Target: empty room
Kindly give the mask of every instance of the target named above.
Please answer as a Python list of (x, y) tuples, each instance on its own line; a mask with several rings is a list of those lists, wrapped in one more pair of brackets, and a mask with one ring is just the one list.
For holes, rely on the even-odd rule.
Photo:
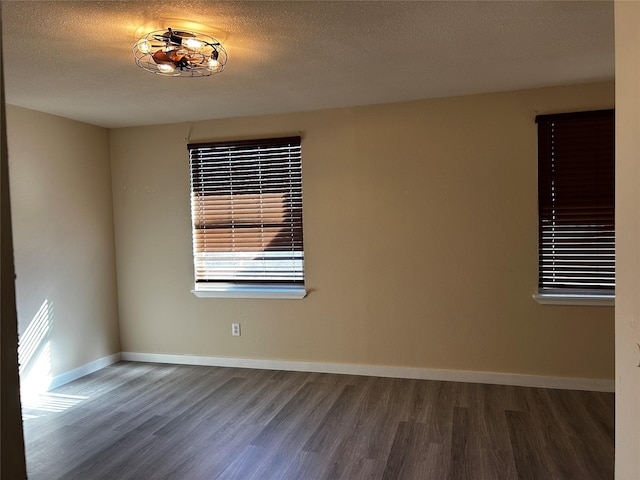
[(640, 3), (621, 1), (2, 1), (3, 128), (2, 393), (2, 476), (12, 480), (407, 479), (639, 479), (640, 471), (640, 128)]

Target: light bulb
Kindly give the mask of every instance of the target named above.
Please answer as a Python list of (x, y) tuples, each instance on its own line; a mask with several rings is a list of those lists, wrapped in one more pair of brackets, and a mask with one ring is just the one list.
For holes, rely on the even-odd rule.
[(218, 67), (219, 65), (219, 63), (217, 59), (213, 57), (211, 57), (208, 63), (208, 68), (210, 69), (214, 69)]
[(157, 67), (160, 72), (165, 73), (170, 73), (174, 71), (175, 69), (176, 68), (172, 65), (170, 64), (166, 64), (162, 63), (164, 64), (158, 64)]
[(203, 42), (200, 41), (194, 38), (189, 38), (185, 40), (184, 45), (192, 49), (200, 49), (204, 46)]
[(149, 53), (151, 50), (151, 46), (149, 42), (145, 40), (145, 41), (138, 43), (138, 49), (143, 53)]

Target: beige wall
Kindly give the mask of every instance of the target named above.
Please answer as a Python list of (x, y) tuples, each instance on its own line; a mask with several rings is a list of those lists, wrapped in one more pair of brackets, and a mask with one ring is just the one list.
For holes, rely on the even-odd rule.
[(640, 2), (615, 2), (616, 52), (616, 127), (617, 131), (616, 156), (616, 252), (617, 259), (616, 288), (616, 429), (616, 478), (622, 480), (640, 479), (640, 367), (640, 268), (640, 77)]
[[(12, 217), (15, 249), (17, 304), (21, 342), (36, 341), (38, 346), (33, 352), (21, 378), (23, 385), (43, 376), (54, 377), (120, 351), (115, 278), (115, 260), (108, 130), (37, 112), (7, 105), (7, 119)], [(34, 330), (33, 321), (41, 323), (42, 328)]]
[[(448, 369), (610, 379), (614, 376), (614, 323), (612, 307), (541, 306), (531, 299), (537, 285), (537, 171), (535, 114), (612, 107), (614, 100), (613, 83), (546, 89), (304, 113), (112, 130), (111, 149), (122, 350), (126, 351)], [(187, 142), (288, 135), (299, 132), (303, 135), (304, 217), (307, 288), (312, 292), (303, 300), (204, 299), (193, 297)], [(242, 338), (229, 335), (231, 322), (242, 323)]]

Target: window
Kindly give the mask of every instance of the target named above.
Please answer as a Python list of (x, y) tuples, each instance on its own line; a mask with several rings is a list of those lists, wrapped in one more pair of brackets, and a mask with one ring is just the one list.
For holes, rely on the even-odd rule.
[(537, 116), (538, 132), (539, 250), (539, 294), (552, 296), (557, 295), (571, 297), (613, 297), (615, 286), (615, 244), (614, 211), (615, 201), (614, 110), (604, 110), (577, 113)]
[(190, 160), (192, 225), (195, 280), (194, 293), (199, 296), (302, 298), (305, 294), (302, 206), (301, 137), (290, 137), (260, 140), (195, 144), (188, 145)]

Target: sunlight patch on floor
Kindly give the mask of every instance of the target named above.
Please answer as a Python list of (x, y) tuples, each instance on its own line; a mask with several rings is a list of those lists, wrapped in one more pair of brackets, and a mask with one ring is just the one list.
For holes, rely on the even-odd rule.
[(29, 395), (22, 398), (23, 420), (28, 420), (52, 413), (60, 413), (78, 405), (90, 397), (84, 396), (63, 394), (57, 393), (48, 392), (35, 395)]

